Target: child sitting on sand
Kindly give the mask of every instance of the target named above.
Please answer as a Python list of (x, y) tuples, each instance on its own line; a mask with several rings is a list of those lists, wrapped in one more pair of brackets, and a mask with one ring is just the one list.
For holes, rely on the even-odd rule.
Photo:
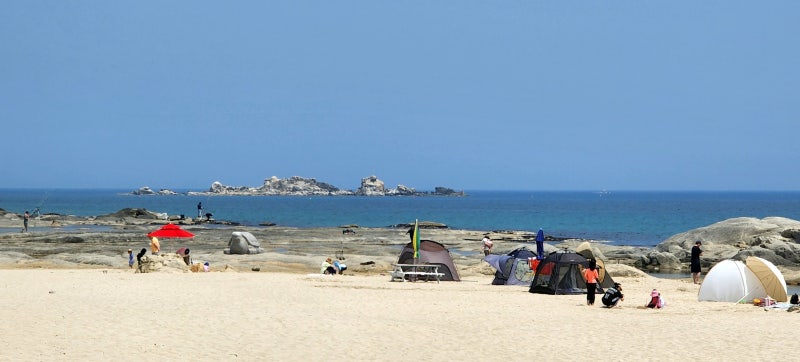
[(333, 266), (336, 271), (341, 275), (347, 268), (347, 266), (343, 263), (338, 260), (336, 260), (333, 262)]
[(655, 289), (653, 289), (650, 296), (650, 300), (646, 305), (647, 308), (652, 308), (659, 309), (663, 307), (664, 305), (663, 299), (661, 297), (660, 292), (659, 292)]
[(321, 274), (326, 274), (335, 275), (337, 272), (332, 263), (332, 259), (329, 257), (322, 263), (321, 268)]

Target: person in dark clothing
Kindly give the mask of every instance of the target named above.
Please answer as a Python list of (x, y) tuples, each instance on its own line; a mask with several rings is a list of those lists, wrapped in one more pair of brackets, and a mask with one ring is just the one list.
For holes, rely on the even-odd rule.
[(697, 240), (691, 250), (691, 257), (690, 268), (692, 275), (692, 277), (694, 284), (699, 284), (699, 279), (701, 271), (700, 261), (700, 257), (702, 254), (702, 250), (700, 249), (701, 241)]
[(28, 227), (30, 216), (29, 212), (26, 210), (23, 215), (23, 227), (22, 232), (27, 233), (28, 231)]
[(624, 296), (621, 291), (621, 284), (615, 282), (614, 287), (607, 289), (605, 293), (601, 299), (602, 302), (605, 306), (610, 308), (616, 306), (618, 302), (624, 300)]
[(140, 271), (138, 272), (142, 272), (142, 257), (146, 254), (147, 250), (146, 248), (142, 248), (138, 254), (136, 255), (137, 263), (137, 269)]

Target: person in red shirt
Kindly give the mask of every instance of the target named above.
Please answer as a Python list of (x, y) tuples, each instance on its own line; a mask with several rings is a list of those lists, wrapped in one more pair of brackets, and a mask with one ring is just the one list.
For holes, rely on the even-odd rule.
[(595, 294), (597, 283), (599, 277), (599, 273), (596, 266), (596, 262), (593, 258), (589, 262), (589, 267), (584, 270), (584, 278), (586, 282), (587, 292), (587, 305), (592, 306), (595, 301)]

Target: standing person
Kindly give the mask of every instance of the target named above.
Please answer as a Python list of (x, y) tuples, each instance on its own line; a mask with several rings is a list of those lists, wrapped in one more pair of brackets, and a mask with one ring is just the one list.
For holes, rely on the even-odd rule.
[(697, 240), (691, 250), (691, 259), (690, 266), (694, 285), (695, 284), (699, 284), (699, 279), (701, 271), (700, 260), (700, 255), (702, 255), (702, 250), (700, 249), (701, 241)]
[(28, 225), (30, 217), (29, 211), (26, 210), (23, 215), (23, 232), (26, 233), (28, 232)]
[(134, 256), (132, 252), (132, 249), (128, 249), (128, 260), (129, 268), (132, 269), (133, 269), (134, 261)]
[(483, 250), (485, 255), (488, 255), (492, 253), (493, 243), (487, 234), (483, 239), (482, 241), (483, 245)]
[(159, 241), (157, 237), (153, 236), (151, 239), (151, 252), (153, 255), (157, 255), (160, 251), (160, 245)]
[(202, 202), (199, 202), (197, 206), (198, 214), (198, 218), (201, 218), (202, 216), (202, 212), (203, 208), (202, 206)]
[(138, 270), (140, 273), (144, 272), (143, 268), (143, 264), (142, 259), (145, 255), (147, 250), (145, 249), (147, 248), (142, 248), (138, 254), (136, 256), (137, 262), (137, 266)]
[(595, 301), (595, 293), (597, 286), (597, 281), (599, 277), (599, 273), (596, 266), (596, 260), (592, 258), (589, 262), (589, 267), (584, 270), (584, 277), (586, 281), (587, 293), (587, 305), (592, 306)]

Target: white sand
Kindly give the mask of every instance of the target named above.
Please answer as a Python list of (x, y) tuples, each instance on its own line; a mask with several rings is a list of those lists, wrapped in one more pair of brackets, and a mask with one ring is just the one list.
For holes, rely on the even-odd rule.
[[(135, 274), (127, 270), (74, 270), (26, 269), (0, 271), (0, 360), (164, 360), (253, 361), (276, 360), (307, 361), (338, 360), (501, 360), (524, 361), (549, 360), (745, 360), (786, 359), (800, 347), (797, 336), (800, 314), (765, 310), (755, 306), (695, 301), (698, 286), (682, 280), (643, 278), (621, 278), (627, 299), (616, 309), (595, 307), (585, 306), (585, 296), (554, 296), (528, 293), (526, 287), (490, 285), (491, 276), (473, 275), (460, 282), (389, 282), (389, 276), (321, 276), (296, 273), (167, 273)], [(664, 310), (642, 309), (652, 287), (661, 290), (668, 304)]]

